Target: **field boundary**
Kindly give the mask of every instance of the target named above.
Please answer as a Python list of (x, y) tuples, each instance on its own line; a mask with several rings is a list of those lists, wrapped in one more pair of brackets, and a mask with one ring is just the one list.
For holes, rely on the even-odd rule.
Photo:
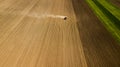
[[(110, 12), (112, 11), (110, 11), (103, 6), (104, 5), (99, 2), (100, 1), (92, 0), (86, 0), (86, 1), (91, 8), (99, 19), (100, 19), (109, 32), (116, 38), (116, 40), (120, 42), (120, 19), (119, 21), (118, 17), (114, 16), (116, 15)], [(111, 9), (113, 10), (112, 7)]]

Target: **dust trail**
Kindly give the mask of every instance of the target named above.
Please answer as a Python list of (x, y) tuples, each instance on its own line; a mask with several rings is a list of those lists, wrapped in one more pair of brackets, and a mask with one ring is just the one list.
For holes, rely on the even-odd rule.
[(44, 14), (32, 13), (26, 15), (23, 13), (12, 13), (6, 12), (5, 14), (20, 15), (25, 16), (23, 15), (30, 17), (39, 18), (37, 19), (50, 18), (54, 18), (63, 19), (67, 17), (68, 16), (63, 15), (59, 15), (49, 14)]
[(41, 14), (43, 15), (35, 14), (30, 14), (27, 16), (31, 17), (40, 18), (38, 19), (43, 18), (58, 18), (63, 19), (67, 17), (68, 16), (60, 15), (48, 14)]

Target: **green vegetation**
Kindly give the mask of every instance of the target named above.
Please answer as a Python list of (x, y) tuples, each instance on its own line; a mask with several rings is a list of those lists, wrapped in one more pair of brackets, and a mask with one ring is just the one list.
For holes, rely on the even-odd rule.
[(110, 31), (113, 36), (120, 42), (120, 9), (118, 9), (118, 8), (114, 6), (106, 0), (86, 0), (86, 1), (93, 10), (97, 16), (102, 22), (106, 28)]
[(105, 0), (101, 1), (99, 0), (97, 1), (105, 7), (103, 8), (105, 8), (118, 19), (120, 20), (120, 9), (112, 5), (109, 1)]

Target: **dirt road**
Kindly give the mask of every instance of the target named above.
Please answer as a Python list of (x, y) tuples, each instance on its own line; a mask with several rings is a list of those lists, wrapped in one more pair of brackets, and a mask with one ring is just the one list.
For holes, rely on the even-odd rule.
[[(0, 67), (119, 67), (120, 65), (120, 47), (114, 40), (102, 25), (100, 22), (89, 8), (87, 4), (82, 0), (30, 0), (0, 0)], [(65, 21), (64, 19), (67, 15), (67, 19)]]

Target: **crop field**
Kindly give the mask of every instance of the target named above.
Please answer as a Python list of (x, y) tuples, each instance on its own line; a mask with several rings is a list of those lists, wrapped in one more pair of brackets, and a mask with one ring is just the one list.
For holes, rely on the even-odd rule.
[(120, 0), (0, 0), (0, 67), (120, 67)]

